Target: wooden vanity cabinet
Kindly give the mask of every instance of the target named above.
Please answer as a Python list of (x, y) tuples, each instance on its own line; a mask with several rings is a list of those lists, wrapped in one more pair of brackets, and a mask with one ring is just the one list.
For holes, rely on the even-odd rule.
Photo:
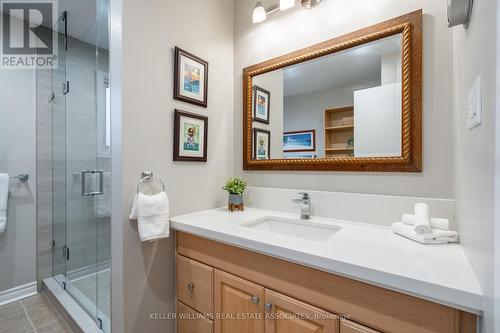
[(215, 333), (230, 333), (234, 332), (249, 333), (264, 333), (264, 327), (263, 317), (264, 309), (263, 305), (264, 295), (264, 288), (261, 286), (229, 274), (216, 270), (215, 273), (215, 312), (217, 315), (215, 319)]
[(340, 322), (340, 333), (380, 333), (380, 332), (369, 328), (351, 321), (350, 320), (342, 319)]
[(261, 254), (177, 231), (177, 315), (191, 311), (203, 315), (199, 323), (189, 322), (178, 317), (177, 333), (313, 333), (476, 333), (476, 315), (411, 296)]
[(193, 309), (209, 317), (212, 317), (213, 307), (213, 268), (182, 256), (177, 256), (177, 284), (176, 288), (178, 300)]
[(193, 309), (186, 305), (181, 302), (177, 301), (177, 312), (178, 316), (177, 321), (177, 333), (213, 333), (213, 321), (206, 317), (202, 315)]
[(264, 307), (266, 311), (265, 318), (265, 333), (339, 333), (339, 323), (338, 316), (295, 299), (270, 290), (265, 290), (265, 303)]

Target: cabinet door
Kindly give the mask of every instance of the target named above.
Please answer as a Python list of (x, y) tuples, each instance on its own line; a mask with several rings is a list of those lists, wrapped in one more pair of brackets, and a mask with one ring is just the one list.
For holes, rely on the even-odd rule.
[(208, 319), (194, 310), (190, 308), (186, 305), (178, 301), (177, 304), (177, 333), (213, 333), (213, 325), (212, 321)]
[(215, 289), (214, 299), (215, 309), (215, 333), (263, 333), (264, 329), (263, 311), (264, 288), (253, 283), (220, 271), (216, 270), (214, 275)]
[(340, 323), (340, 333), (380, 333), (380, 332), (367, 327), (345, 319), (342, 319)]
[(337, 316), (333, 314), (284, 295), (266, 289), (265, 294), (265, 333), (339, 333), (339, 321)]

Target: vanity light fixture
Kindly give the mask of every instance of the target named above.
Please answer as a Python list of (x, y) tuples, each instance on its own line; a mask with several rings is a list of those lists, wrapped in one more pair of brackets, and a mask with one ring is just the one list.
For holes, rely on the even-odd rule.
[[(264, 7), (261, 1), (257, 2), (253, 11), (252, 19), (253, 23), (258, 23), (262, 22), (266, 20), (268, 15), (273, 13), (279, 10), (282, 11), (295, 7), (296, 1), (298, 0), (280, 0), (279, 3), (272, 6), (266, 9)], [(310, 9), (316, 7), (322, 0), (300, 0), (302, 7), (306, 9)]]
[(472, 12), (473, 4), (473, 0), (447, 0), (448, 9), (447, 9), (448, 27), (453, 27), (459, 25), (463, 25), (467, 29), (470, 21)]
[(253, 18), (253, 23), (259, 23), (265, 21), (267, 17), (267, 13), (262, 4), (260, 1), (258, 1), (255, 6), (253, 13), (252, 20)]
[(301, 4), (304, 8), (309, 9), (316, 7), (321, 1), (322, 0), (301, 0)]

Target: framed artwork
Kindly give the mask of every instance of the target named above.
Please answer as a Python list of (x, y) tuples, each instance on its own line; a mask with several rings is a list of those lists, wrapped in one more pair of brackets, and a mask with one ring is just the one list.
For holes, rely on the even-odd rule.
[(264, 123), (269, 124), (270, 107), (270, 103), (271, 93), (264, 89), (255, 85), (253, 88), (253, 120)]
[(315, 130), (307, 130), (303, 131), (284, 132), (283, 137), (283, 152), (314, 152), (316, 149), (316, 135)]
[(253, 141), (254, 151), (254, 159), (261, 160), (266, 159), (270, 159), (270, 148), (271, 132), (267, 130), (256, 128), (254, 128), (253, 131), (254, 143)]
[(207, 107), (208, 85), (208, 62), (188, 52), (176, 47), (175, 50), (174, 89), (174, 99), (183, 101), (204, 107)]
[(176, 109), (174, 113), (174, 138), (173, 161), (193, 161), (206, 162), (207, 160), (208, 123), (208, 117), (182, 111)]
[(289, 154), (285, 154), (284, 157), (286, 159), (313, 159), (318, 157), (316, 156), (318, 155), (309, 153), (310, 154), (304, 153), (300, 153), (296, 154), (290, 153)]

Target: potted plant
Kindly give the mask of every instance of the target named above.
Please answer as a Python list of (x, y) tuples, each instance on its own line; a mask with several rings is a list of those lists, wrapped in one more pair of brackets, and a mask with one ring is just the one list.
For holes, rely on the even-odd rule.
[(239, 210), (244, 210), (243, 199), (243, 194), (247, 186), (247, 184), (243, 179), (238, 177), (228, 179), (225, 183), (223, 189), (229, 193), (228, 206), (229, 211)]

